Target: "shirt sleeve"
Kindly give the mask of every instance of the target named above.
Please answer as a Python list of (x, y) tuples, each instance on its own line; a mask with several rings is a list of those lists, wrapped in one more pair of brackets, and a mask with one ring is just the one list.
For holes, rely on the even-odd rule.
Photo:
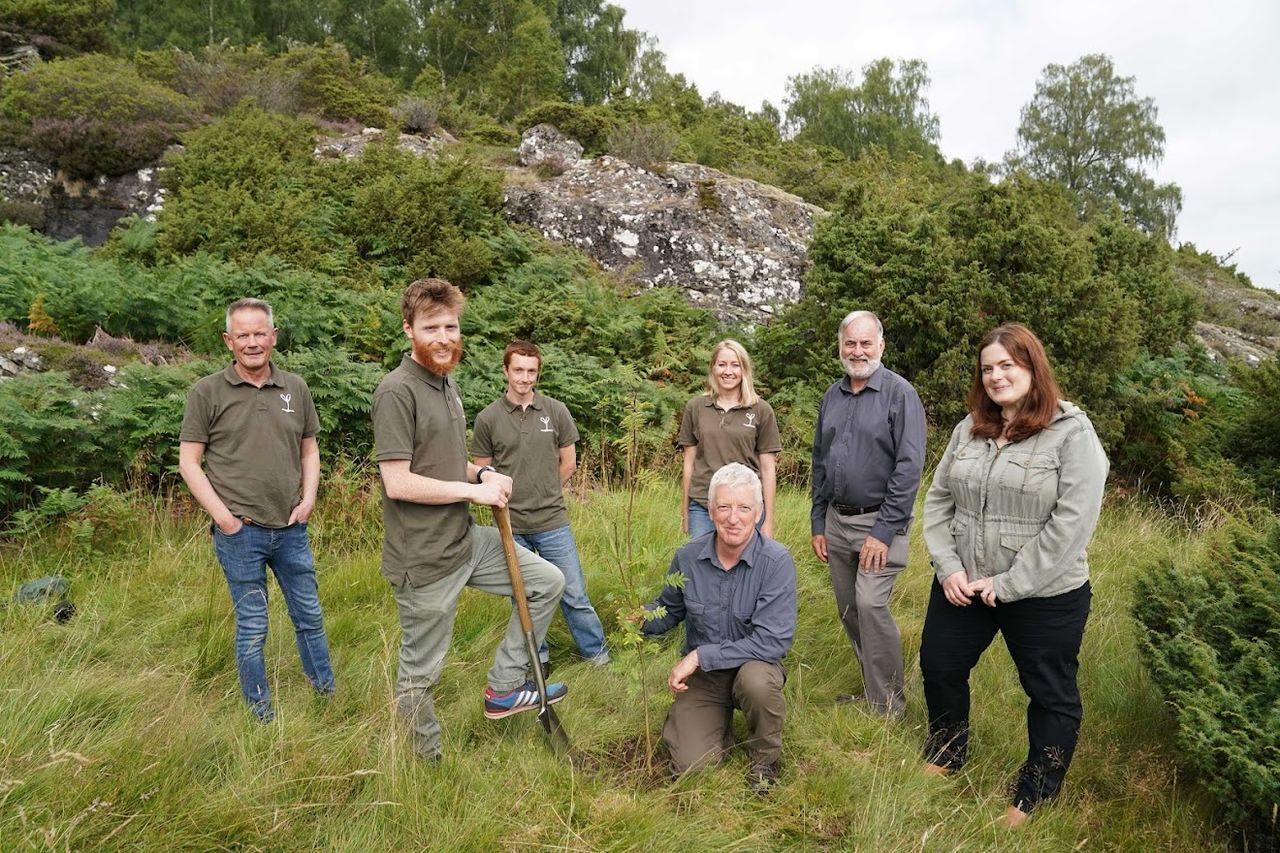
[[(666, 608), (663, 616), (646, 619), (642, 626), (642, 634), (646, 636), (655, 636), (665, 633), (685, 619), (686, 613), (682, 588), (671, 584), (665, 584), (660, 594), (646, 609), (651, 612), (659, 607)], [(681, 574), (677, 558), (673, 557), (666, 576)]]
[(927, 429), (923, 406), (915, 389), (904, 381), (893, 426), (896, 451), (895, 465), (886, 485), (885, 496), (869, 535), (886, 544), (891, 544), (894, 536), (904, 534), (912, 514), (916, 495), (922, 477)]
[(1011, 602), (1034, 596), (1081, 556), (1090, 541), (1099, 516), (1109, 464), (1099, 440), (1090, 425), (1079, 429), (1061, 445), (1057, 503), (1043, 528), (1020, 548), (1008, 572), (996, 576), (994, 588), (999, 601)]
[(303, 399), (304, 415), (303, 438), (313, 438), (319, 433), (320, 425), (317, 410), (309, 387), (305, 381), (299, 381), (300, 393)]
[(700, 668), (707, 671), (732, 669), (754, 660), (777, 663), (781, 661), (792, 644), (797, 618), (796, 572), (794, 562), (788, 551), (783, 556), (767, 563), (768, 579), (763, 583), (751, 617), (752, 630), (741, 639), (717, 643), (706, 643), (697, 647)]
[(761, 398), (757, 406), (760, 422), (757, 429), (756, 453), (779, 453), (782, 449), (781, 438), (775, 414), (769, 404)]
[(557, 401), (556, 405), (557, 427), (557, 440), (559, 448), (564, 448), (577, 443), (580, 438), (575, 422), (567, 408), (562, 402)]
[(826, 470), (825, 463), (828, 449), (823, 444), (823, 424), (827, 406), (827, 395), (824, 395), (815, 425), (815, 430), (811, 456), (811, 536), (825, 535), (825, 519), (830, 498), (826, 485)]
[(379, 388), (374, 397), (372, 412), (374, 431), (375, 457), (377, 462), (390, 461), (413, 460), (413, 441), (415, 426), (415, 408), (407, 392), (402, 389), (394, 388)]
[(923, 537), (937, 577), (941, 581), (958, 571), (965, 571), (950, 527), (956, 511), (955, 500), (947, 481), (963, 427), (963, 421), (953, 431), (943, 455), (935, 470), (932, 483), (926, 494), (923, 512)]
[(480, 412), (475, 421), (471, 446), (471, 456), (476, 457), (485, 457), (494, 458), (495, 454), (492, 441), (491, 410), (487, 408)]
[(186, 400), (183, 419), (178, 440), (208, 444), (210, 428), (210, 408), (203, 392), (201, 384), (197, 383), (189, 393)]
[(676, 441), (677, 447), (684, 448), (697, 445), (699, 441), (697, 430), (697, 420), (698, 406), (703, 398), (701, 394), (688, 402), (683, 412), (680, 429)]

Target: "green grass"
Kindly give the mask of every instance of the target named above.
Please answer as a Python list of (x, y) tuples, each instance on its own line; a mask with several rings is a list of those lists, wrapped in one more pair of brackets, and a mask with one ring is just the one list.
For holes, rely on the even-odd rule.
[[(904, 721), (887, 723), (831, 702), (861, 680), (836, 618), (826, 571), (808, 551), (808, 499), (790, 490), (780, 496), (779, 537), (798, 558), (800, 627), (789, 659), (784, 784), (765, 801), (751, 795), (744, 784), (745, 757), (737, 750), (723, 766), (672, 783), (645, 768), (636, 751), (644, 742), (646, 696), (655, 741), (667, 706), (666, 672), (677, 656), (678, 631), (651, 656), (642, 685), (635, 652), (619, 653), (604, 671), (572, 662), (562, 619), (550, 630), (557, 676), (572, 685), (559, 715), (588, 762), (577, 768), (551, 754), (532, 714), (491, 723), (480, 714), (484, 675), (510, 609), (504, 601), (466, 592), (436, 700), (448, 755), (437, 767), (417, 762), (393, 715), (392, 692), (399, 638), (394, 603), (379, 570), (378, 508), (362, 483), (346, 480), (328, 485), (313, 530), (339, 692), (328, 705), (312, 696), (299, 668), (289, 623), (278, 594), (273, 596), (268, 661), (278, 709), (276, 724), (257, 726), (239, 701), (233, 659), (231, 610), (203, 523), (158, 502), (132, 498), (136, 517), (113, 532), (100, 525), (97, 549), (83, 527), (55, 530), (0, 551), (0, 592), (41, 574), (67, 574), (80, 613), (66, 626), (53, 622), (43, 606), (12, 606), (0, 614), (0, 849), (53, 848), (459, 850), (546, 848), (561, 850), (923, 850), (1227, 850), (1229, 839), (1175, 769), (1168, 745), (1168, 717), (1139, 660), (1129, 611), (1134, 579), (1149, 566), (1196, 551), (1196, 540), (1152, 509), (1130, 502), (1108, 507), (1091, 551), (1096, 591), (1080, 667), (1086, 714), (1077, 756), (1060, 802), (1044, 808), (1016, 835), (994, 825), (1025, 749), (1024, 698), (1004, 646), (996, 642), (975, 673), (972, 759), (962, 775), (941, 781), (918, 773), (925, 718), (916, 653), (931, 573), (917, 531), (894, 601), (908, 661), (908, 713)], [(679, 537), (678, 490), (661, 485), (640, 494), (634, 519), (635, 574), (624, 570), (625, 493), (591, 494), (571, 508), (594, 603), (611, 631), (631, 589), (655, 595)]]

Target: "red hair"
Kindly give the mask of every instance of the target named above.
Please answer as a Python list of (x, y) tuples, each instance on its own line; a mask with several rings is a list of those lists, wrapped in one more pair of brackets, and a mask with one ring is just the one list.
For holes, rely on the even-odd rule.
[[(968, 394), (968, 403), (973, 422), (972, 435), (988, 438), (998, 438), (1002, 433), (1011, 441), (1018, 441), (1031, 436), (1048, 426), (1057, 415), (1061, 393), (1042, 343), (1032, 331), (1021, 324), (1012, 323), (999, 326), (984, 337), (979, 345), (974, 379)], [(999, 344), (1006, 350), (1014, 362), (1030, 372), (1030, 387), (1015, 416), (1006, 429), (1000, 406), (990, 399), (984, 386), (980, 353), (993, 344)]]
[(539, 371), (541, 364), (541, 355), (537, 346), (530, 342), (522, 340), (516, 340), (511, 343), (505, 348), (503, 356), (503, 368), (509, 368), (512, 356), (516, 355), (537, 358), (539, 363)]

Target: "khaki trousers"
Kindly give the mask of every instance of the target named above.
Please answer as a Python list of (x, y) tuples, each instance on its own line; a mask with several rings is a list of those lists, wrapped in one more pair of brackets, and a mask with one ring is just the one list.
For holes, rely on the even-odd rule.
[(888, 607), (897, 574), (905, 568), (908, 555), (908, 532), (897, 535), (889, 545), (886, 567), (879, 573), (864, 572), (858, 569), (859, 552), (877, 517), (875, 512), (844, 517), (829, 506), (826, 517), (826, 534), (831, 578), (839, 617), (861, 666), (866, 701), (872, 710), (885, 714), (900, 715), (905, 711), (904, 686), (904, 667), (900, 631)]
[[(397, 711), (413, 727), (415, 751), (428, 758), (441, 754), (441, 730), (432, 704), (431, 689), (439, 678), (451, 638), (459, 597), (466, 586), (503, 597), (513, 595), (501, 539), (496, 528), (477, 526), (472, 529), (472, 558), (454, 573), (420, 588), (407, 583), (393, 587), (402, 633), (396, 689)], [(557, 567), (523, 547), (516, 547), (537, 642), (541, 642), (559, 603), (565, 578)], [(513, 606), (505, 633), (487, 677), (488, 685), (499, 693), (521, 686), (529, 676), (529, 656), (517, 613)]]
[(671, 753), (673, 772), (680, 773), (718, 763), (733, 745), (732, 713), (735, 708), (743, 710), (747, 722), (748, 738), (745, 744), (752, 764), (770, 764), (778, 760), (781, 752), (785, 705), (782, 691), (786, 674), (780, 664), (751, 661), (736, 669), (707, 672), (700, 670), (688, 679), (688, 690), (677, 695), (668, 713), (663, 731), (663, 738)]

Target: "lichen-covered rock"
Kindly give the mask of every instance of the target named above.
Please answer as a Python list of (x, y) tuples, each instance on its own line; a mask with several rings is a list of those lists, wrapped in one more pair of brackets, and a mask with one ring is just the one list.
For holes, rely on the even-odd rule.
[[(378, 128), (364, 128), (360, 133), (350, 134), (338, 137), (326, 138), (319, 141), (314, 150), (314, 156), (318, 158), (343, 159), (350, 160), (360, 156), (371, 141), (382, 139), (387, 132)], [(435, 156), (447, 145), (455, 144), (457, 140), (442, 128), (438, 128), (428, 135), (398, 133), (396, 144), (398, 148), (408, 151), (418, 156)]]
[(16, 148), (0, 147), (0, 199), (10, 202), (41, 203), (47, 197), (50, 185), (54, 178), (54, 172), (48, 165), (34, 158), (29, 152)]
[(808, 265), (807, 250), (815, 219), (823, 210), (781, 190), (700, 165), (672, 163), (660, 174), (608, 156), (578, 161), (555, 178), (538, 182), (521, 169), (506, 185), (504, 211), (509, 220), (534, 226), (549, 239), (572, 244), (608, 270), (625, 271), (647, 286), (681, 287), (693, 302), (707, 307), (726, 319), (754, 322), (768, 318), (781, 306), (797, 301)]
[(1266, 336), (1250, 334), (1237, 329), (1206, 322), (1198, 321), (1195, 325), (1195, 334), (1205, 346), (1211, 358), (1218, 360), (1222, 358), (1238, 360), (1251, 367), (1257, 367), (1264, 361), (1275, 357), (1280, 350), (1280, 337)]
[(582, 158), (583, 146), (562, 133), (553, 125), (544, 123), (533, 126), (524, 132), (518, 151), (521, 163), (532, 169), (545, 163), (557, 172), (562, 172), (574, 165)]

